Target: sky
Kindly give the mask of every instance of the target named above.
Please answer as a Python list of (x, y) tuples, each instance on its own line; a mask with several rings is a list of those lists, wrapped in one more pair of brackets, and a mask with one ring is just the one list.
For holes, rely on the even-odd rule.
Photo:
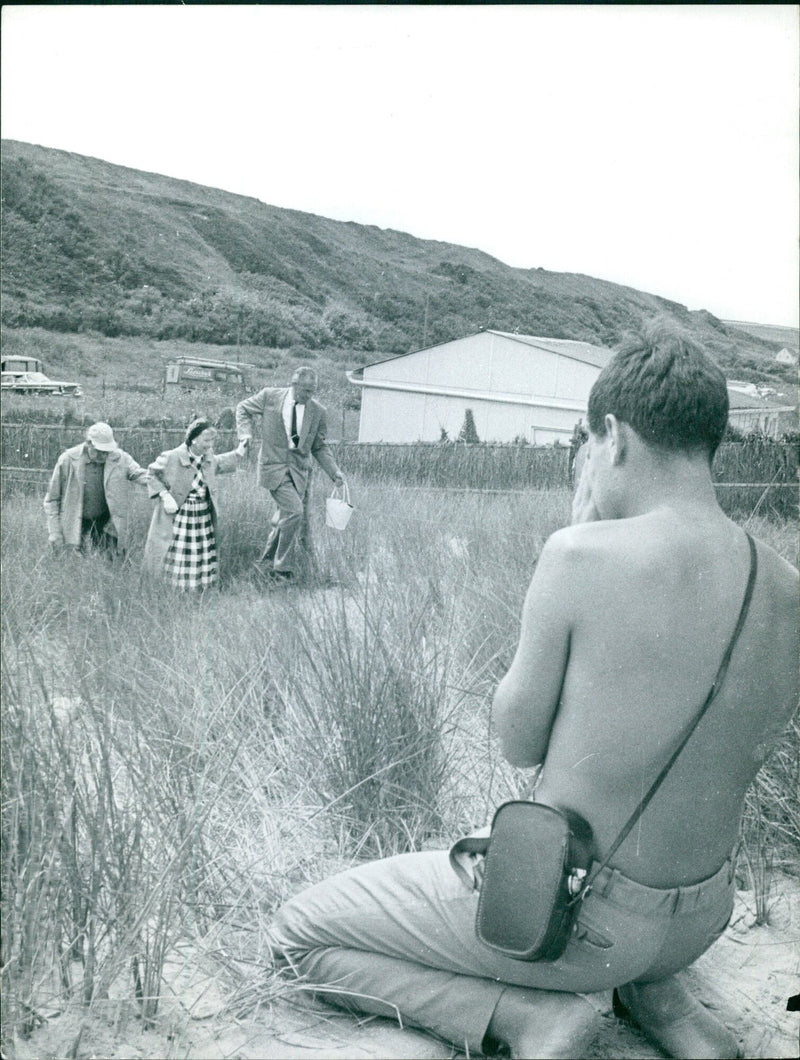
[(2, 10), (2, 135), (256, 197), (266, 203), (478, 248), (513, 266), (583, 273), (648, 291), (727, 319), (798, 326), (798, 5), (735, 5), (279, 6), (4, 6)]

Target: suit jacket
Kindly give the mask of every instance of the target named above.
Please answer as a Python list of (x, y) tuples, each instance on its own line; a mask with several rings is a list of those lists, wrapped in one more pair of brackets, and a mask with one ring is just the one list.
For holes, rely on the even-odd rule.
[(312, 455), (332, 480), (341, 473), (326, 442), (327, 420), (325, 408), (312, 398), (306, 403), (298, 448), (290, 448), (282, 413), (283, 404), (291, 389), (267, 387), (238, 404), (236, 410), (236, 423), (239, 440), (250, 439), (254, 436), (254, 418), (260, 416), (259, 484), (270, 490), (277, 489), (288, 470), (295, 487), (302, 496), (307, 488)]
[[(195, 474), (195, 470), (190, 461), (188, 448), (184, 443), (175, 449), (162, 452), (147, 469), (147, 485), (150, 498), (156, 498), (165, 488), (171, 493), (179, 508), (183, 505), (190, 491)], [(145, 545), (144, 560), (145, 569), (155, 572), (160, 570), (172, 540), (174, 516), (167, 514), (161, 501), (156, 500)], [(204, 455), (201, 461), (203, 476), (208, 489), (212, 521), (216, 529), (217, 475), (236, 471), (240, 463), (235, 451), (222, 454)]]

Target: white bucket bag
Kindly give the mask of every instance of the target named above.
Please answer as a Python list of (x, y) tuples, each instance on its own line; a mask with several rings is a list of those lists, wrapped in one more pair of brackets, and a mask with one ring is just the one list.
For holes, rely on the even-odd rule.
[(344, 482), (341, 487), (334, 486), (331, 496), (326, 499), (326, 525), (342, 532), (347, 526), (354, 509), (350, 501), (349, 486)]

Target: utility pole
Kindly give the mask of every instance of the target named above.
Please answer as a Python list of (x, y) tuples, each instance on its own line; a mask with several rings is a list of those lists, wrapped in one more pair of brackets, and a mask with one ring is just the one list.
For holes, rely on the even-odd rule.
[(426, 291), (425, 302), (423, 334), (423, 338), (422, 349), (426, 348), (427, 344), (428, 317), (429, 307), (429, 295)]

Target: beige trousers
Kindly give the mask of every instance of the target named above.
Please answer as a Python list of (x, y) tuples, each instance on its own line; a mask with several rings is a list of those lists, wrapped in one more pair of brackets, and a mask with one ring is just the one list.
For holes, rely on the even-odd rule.
[(351, 1010), (396, 1017), (405, 1023), (427, 1029), (473, 1055), (482, 1051), (484, 1037), (501, 994), (511, 985), (574, 993), (595, 993), (633, 981), (657, 981), (692, 963), (713, 943), (726, 927), (733, 908), (734, 877), (731, 859), (712, 877), (693, 886), (663, 890), (643, 886), (608, 868), (601, 870), (576, 919), (572, 936), (562, 956), (554, 962), (522, 962), (495, 953), (478, 942), (473, 931), (478, 896), (452, 872), (446, 850), (408, 854), (371, 862), (339, 874), (298, 894), (279, 910), (269, 933), (275, 959), (326, 1001)]

